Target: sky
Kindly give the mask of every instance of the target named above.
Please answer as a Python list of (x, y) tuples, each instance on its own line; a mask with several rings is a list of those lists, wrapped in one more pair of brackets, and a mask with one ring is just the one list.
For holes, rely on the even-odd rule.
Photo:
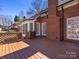
[(28, 11), (31, 6), (31, 4), (32, 0), (0, 0), (0, 15), (6, 15), (14, 17), (15, 15), (19, 15), (18, 14), (21, 10), (25, 12)]
[[(23, 11), (25, 14), (26, 17), (27, 15), (26, 16), (26, 11), (29, 11), (30, 10), (28, 9), (32, 7), (31, 2), (32, 4), (33, 0), (0, 0), (0, 15), (5, 15), (13, 17), (12, 18), (12, 19), (17, 15), (19, 15), (20, 11)], [(42, 0), (45, 1), (47, 0)]]

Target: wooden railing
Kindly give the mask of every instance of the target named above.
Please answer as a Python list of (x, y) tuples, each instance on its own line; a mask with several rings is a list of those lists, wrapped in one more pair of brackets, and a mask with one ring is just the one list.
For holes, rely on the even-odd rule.
[(10, 33), (12, 32), (9, 32), (5, 33), (0, 33), (0, 42), (7, 40), (7, 39), (16, 38), (17, 42), (18, 41), (21, 39), (22, 39), (21, 33), (20, 32)]

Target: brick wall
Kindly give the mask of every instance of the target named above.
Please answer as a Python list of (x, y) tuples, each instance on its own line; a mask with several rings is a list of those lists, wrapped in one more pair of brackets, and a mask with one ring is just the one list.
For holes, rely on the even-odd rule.
[(79, 16), (79, 4), (77, 4), (75, 5), (65, 9), (65, 18), (77, 16)]
[[(60, 23), (59, 19), (56, 15), (56, 4), (57, 4), (56, 0), (48, 0), (48, 14), (47, 27), (47, 38), (50, 39), (54, 40), (59, 39), (60, 35), (59, 37), (60, 29)], [(66, 28), (67, 18), (77, 16), (79, 16), (79, 4), (77, 4), (68, 8), (64, 9), (65, 13), (64, 12), (65, 18), (64, 29), (65, 33), (64, 31), (64, 36), (66, 36)]]
[(50, 39), (54, 40), (59, 39), (59, 20), (57, 16), (56, 15), (56, 7), (57, 1), (55, 0), (48, 0), (48, 14), (47, 27), (47, 38)]

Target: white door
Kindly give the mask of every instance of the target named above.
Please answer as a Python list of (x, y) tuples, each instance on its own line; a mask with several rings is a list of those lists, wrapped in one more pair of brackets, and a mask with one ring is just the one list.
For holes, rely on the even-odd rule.
[(25, 37), (28, 30), (28, 24), (26, 23), (27, 24), (23, 24), (23, 30), (22, 28), (23, 33), (22, 31), (22, 36)]
[(40, 36), (40, 23), (36, 23), (36, 36)]
[(45, 22), (43, 23), (42, 24), (42, 36), (46, 36), (46, 22)]

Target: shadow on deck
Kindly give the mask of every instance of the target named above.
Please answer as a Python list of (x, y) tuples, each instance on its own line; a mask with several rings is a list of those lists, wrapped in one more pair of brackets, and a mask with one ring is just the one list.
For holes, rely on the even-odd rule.
[(0, 59), (78, 59), (79, 57), (79, 44), (77, 43), (75, 43), (67, 41), (62, 42), (49, 40), (45, 38), (38, 38), (34, 39), (23, 39), (23, 40), (18, 42), (14, 40), (13, 42), (12, 40), (10, 41), (11, 40), (5, 41), (5, 44), (0, 45)]

